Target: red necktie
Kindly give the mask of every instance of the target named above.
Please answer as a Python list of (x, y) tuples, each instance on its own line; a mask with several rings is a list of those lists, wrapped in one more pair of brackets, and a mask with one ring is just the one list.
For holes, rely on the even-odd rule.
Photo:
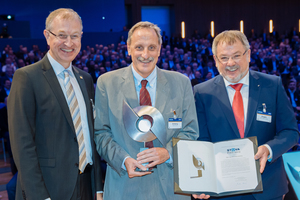
[[(142, 80), (141, 83), (142, 87), (140, 91), (140, 106), (152, 106), (150, 95), (147, 89), (146, 90), (146, 86), (148, 82), (147, 80)], [(150, 141), (145, 143), (145, 147), (152, 148), (153, 146), (153, 141)], [(144, 116), (144, 119), (148, 119), (151, 123), (151, 126), (153, 122), (151, 117), (149, 118), (146, 116)]]
[(243, 84), (239, 83), (240, 84), (230, 85), (233, 89), (237, 90), (236, 91), (233, 100), (232, 104), (232, 108), (238, 128), (241, 138), (244, 138), (244, 114), (243, 101), (242, 96), (240, 92), (241, 88), (242, 88)]

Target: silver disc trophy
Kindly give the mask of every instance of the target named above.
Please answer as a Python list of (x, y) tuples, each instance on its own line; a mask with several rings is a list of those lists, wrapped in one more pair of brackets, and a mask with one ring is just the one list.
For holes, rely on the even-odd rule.
[[(144, 142), (144, 148), (140, 148), (140, 152), (149, 148), (145, 147), (145, 142), (155, 141), (156, 137), (165, 148), (166, 142), (166, 131), (165, 122), (163, 117), (161, 113), (155, 108), (151, 106), (140, 106), (132, 109), (127, 103), (128, 102), (123, 101), (123, 121), (127, 132), (130, 137), (134, 140), (138, 142)], [(149, 163), (143, 163), (144, 167)], [(142, 171), (137, 168), (136, 171)]]

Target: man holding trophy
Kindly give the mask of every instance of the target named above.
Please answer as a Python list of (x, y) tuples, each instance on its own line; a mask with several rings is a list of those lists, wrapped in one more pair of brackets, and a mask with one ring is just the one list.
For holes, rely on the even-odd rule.
[(190, 199), (190, 196), (174, 194), (172, 143), (172, 137), (196, 140), (198, 136), (198, 125), (193, 94), (189, 79), (180, 73), (162, 70), (155, 65), (160, 54), (162, 41), (159, 27), (149, 22), (139, 22), (131, 28), (128, 34), (127, 47), (132, 59), (132, 64), (125, 68), (104, 74), (98, 79), (96, 91), (95, 107), (96, 111), (95, 126), (95, 140), (98, 152), (108, 163), (105, 182), (104, 199), (159, 199), (163, 200)]

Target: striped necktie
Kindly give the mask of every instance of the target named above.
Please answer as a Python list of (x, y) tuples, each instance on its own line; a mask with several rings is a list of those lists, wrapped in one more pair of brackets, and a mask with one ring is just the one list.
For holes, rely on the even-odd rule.
[(67, 100), (70, 111), (72, 118), (75, 130), (79, 148), (79, 169), (82, 174), (87, 164), (86, 153), (83, 132), (81, 121), (80, 111), (77, 99), (75, 95), (75, 92), (72, 85), (70, 81), (69, 72), (66, 70), (64, 70), (64, 84), (66, 91), (67, 96)]

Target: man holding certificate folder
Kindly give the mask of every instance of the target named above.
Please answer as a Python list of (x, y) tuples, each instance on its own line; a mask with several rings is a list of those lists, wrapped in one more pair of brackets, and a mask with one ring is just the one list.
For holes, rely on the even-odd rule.
[[(254, 136), (257, 136), (258, 146), (258, 151), (254, 158), (260, 162), (260, 174), (262, 172), (263, 192), (232, 196), (223, 199), (245, 200), (258, 199), (282, 199), (284, 195), (288, 192), (287, 182), (282, 159), (282, 154), (284, 153), (296, 144), (299, 138), (299, 133), (293, 111), (281, 82), (280, 77), (268, 75), (254, 71), (249, 71), (249, 65), (251, 53), (249, 43), (245, 35), (239, 31), (224, 31), (217, 36), (214, 40), (212, 48), (216, 65), (220, 75), (206, 82), (197, 85), (194, 89), (200, 136), (198, 140), (216, 142)], [(200, 198), (200, 195), (192, 195), (196, 198)]]

